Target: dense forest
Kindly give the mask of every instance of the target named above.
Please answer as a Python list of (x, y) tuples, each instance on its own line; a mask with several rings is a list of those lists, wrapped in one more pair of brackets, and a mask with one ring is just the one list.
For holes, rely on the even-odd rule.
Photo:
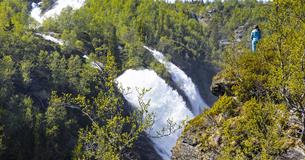
[[(145, 135), (145, 130), (151, 126), (153, 122), (147, 110), (149, 103), (138, 97), (143, 110), (134, 110), (127, 104), (115, 83), (115, 78), (129, 68), (150, 68), (156, 71), (164, 80), (171, 81), (163, 65), (156, 62), (142, 46), (147, 45), (166, 53), (167, 59), (174, 60), (182, 57), (183, 60), (193, 60), (199, 63), (208, 63), (222, 69), (221, 76), (233, 83), (211, 108), (190, 122), (186, 128), (185, 133), (193, 127), (205, 128), (197, 134), (202, 151), (217, 150), (219, 159), (272, 159), (285, 151), (296, 143), (304, 143), (304, 128), (296, 135), (291, 136), (292, 127), (287, 124), (291, 111), (304, 120), (305, 94), (305, 51), (305, 4), (304, 0), (276, 0), (266, 4), (252, 0), (233, 0), (204, 3), (200, 1), (168, 3), (161, 0), (87, 0), (84, 6), (76, 11), (68, 7), (58, 16), (47, 19), (41, 25), (30, 16), (32, 2), (38, 0), (0, 0), (0, 159), (138, 159), (134, 144)], [(256, 22), (260, 24), (263, 31), (263, 38), (256, 53), (251, 53), (249, 49), (249, 33)], [(37, 35), (37, 33), (52, 33), (55, 37), (63, 40), (63, 45), (52, 43)], [(222, 147), (214, 147), (211, 141), (215, 127), (219, 135), (223, 137)], [(42, 9), (47, 10), (53, 6), (55, 1), (42, 0)], [(91, 66), (91, 60), (103, 63), (103, 69), (99, 70)], [(205, 122), (210, 118), (218, 123), (212, 125)], [(90, 60), (84, 59), (82, 55), (88, 55)]]

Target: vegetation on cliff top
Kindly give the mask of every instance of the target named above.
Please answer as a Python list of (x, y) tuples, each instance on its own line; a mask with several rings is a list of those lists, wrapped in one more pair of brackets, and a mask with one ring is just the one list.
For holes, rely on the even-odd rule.
[[(177, 57), (190, 58), (202, 63), (208, 60), (219, 60), (219, 54), (222, 49), (218, 43), (220, 39), (229, 38), (235, 28), (246, 23), (250, 26), (255, 22), (264, 20), (263, 11), (267, 6), (252, 0), (239, 1), (233, 0), (223, 3), (218, 2), (207, 5), (195, 3), (181, 3), (169, 4), (162, 1), (146, 0), (88, 0), (84, 7), (76, 11), (66, 8), (60, 16), (46, 20), (41, 28), (34, 27), (33, 19), (29, 18), (31, 0), (0, 0), (0, 148), (0, 159), (99, 159), (115, 159), (132, 157), (132, 145), (149, 124), (144, 124), (140, 121), (139, 114), (131, 113), (124, 103), (122, 97), (114, 86), (114, 78), (120, 73), (128, 68), (144, 66), (154, 68), (161, 76), (166, 77), (166, 72), (162, 66), (154, 62), (152, 57), (142, 48), (143, 43)], [(53, 31), (56, 36), (64, 40), (64, 46), (51, 44), (34, 34), (38, 32), (48, 32)], [(91, 67), (89, 62), (81, 58), (83, 54), (89, 54), (90, 58), (102, 62), (105, 66), (103, 73)], [(291, 83), (286, 84), (292, 89), (290, 93), (293, 98), (298, 96), (300, 86), (291, 85), (293, 81), (300, 82), (293, 74)], [(43, 10), (47, 9), (54, 1), (43, 1)], [(248, 88), (242, 87), (237, 90), (239, 95)], [(232, 65), (231, 71), (242, 69)], [(259, 102), (262, 109), (266, 106), (263, 102)], [(284, 67), (283, 73), (287, 74), (289, 70)], [(268, 57), (272, 58), (272, 52), (267, 52)], [(274, 58), (274, 63), (279, 64), (278, 59)], [(275, 66), (269, 71), (274, 74)], [(245, 99), (252, 99), (248, 97), (239, 96)], [(248, 37), (244, 37), (245, 44)], [(251, 80), (251, 74), (247, 79)], [(273, 87), (281, 87), (272, 84)], [(299, 27), (297, 21), (295, 26)], [(293, 62), (288, 64), (298, 64)]]
[(203, 153), (215, 152), (217, 159), (274, 159), (284, 153), (289, 149), (304, 144), (304, 126), (293, 123), (291, 119), (294, 115), (298, 117), (298, 121), (304, 123), (305, 91), (305, 45), (304, 41), (305, 31), (305, 2), (301, 0), (300, 1), (288, 0), (275, 0), (270, 7), (267, 19), (269, 20), (264, 24), (264, 35), (256, 53), (250, 53), (248, 49), (238, 48), (232, 48), (227, 50), (222, 77), (234, 81), (234, 84), (231, 89), (233, 96), (229, 96), (225, 95), (219, 98), (213, 107), (191, 121), (184, 132), (185, 133), (192, 129), (197, 130), (196, 135)]

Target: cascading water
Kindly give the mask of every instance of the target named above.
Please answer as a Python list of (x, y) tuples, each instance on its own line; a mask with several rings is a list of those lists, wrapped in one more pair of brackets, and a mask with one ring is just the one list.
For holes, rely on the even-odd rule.
[(145, 48), (151, 52), (155, 59), (156, 59), (165, 66), (165, 67), (170, 74), (172, 79), (180, 89), (184, 92), (188, 99), (191, 104), (193, 113), (196, 115), (200, 114), (202, 112), (203, 108), (208, 106), (203, 100), (196, 86), (193, 82), (191, 78), (186, 75), (182, 70), (172, 63), (167, 61), (163, 54), (161, 52), (148, 48), (150, 47), (144, 46), (144, 48)]
[(171, 150), (175, 144), (181, 132), (181, 129), (168, 136), (163, 137), (159, 138), (152, 138), (152, 136), (156, 136), (156, 132), (164, 128), (168, 125), (167, 120), (169, 119), (178, 124), (181, 124), (182, 121), (194, 117), (191, 111), (187, 108), (186, 104), (183, 99), (178, 93), (177, 91), (172, 88), (161, 78), (152, 70), (144, 69), (146, 70), (127, 70), (120, 76), (116, 80), (119, 86), (124, 90), (128, 90), (128, 94), (123, 92), (126, 100), (132, 105), (137, 108), (139, 108), (138, 95), (137, 89), (149, 89), (151, 90), (144, 95), (144, 101), (150, 100), (150, 105), (147, 110), (151, 113), (154, 113), (155, 117), (155, 123), (149, 131), (146, 131), (154, 144), (154, 147), (164, 160), (170, 159), (171, 155)]
[(78, 9), (83, 6), (86, 0), (57, 0), (57, 1), (53, 7), (49, 10), (42, 14), (42, 9), (41, 11), (40, 5), (43, 3), (34, 3), (33, 1), (32, 6), (31, 17), (33, 17), (37, 22), (41, 23), (46, 19), (52, 17), (56, 15), (59, 15), (63, 9), (67, 7), (71, 7), (73, 9)]
[[(33, 2), (32, 5), (32, 9), (31, 14), (32, 18), (33, 18), (40, 23), (41, 23), (47, 18), (57, 15), (59, 15), (63, 8), (70, 6), (74, 9), (77, 9), (83, 6), (85, 2), (85, 0), (58, 0), (53, 8), (47, 11), (45, 14), (41, 15), (41, 10), (39, 6), (43, 3), (42, 2), (38, 3), (39, 4)], [(64, 44), (64, 41), (60, 39), (54, 37), (50, 35), (39, 33), (34, 33), (39, 36), (40, 36), (46, 40), (50, 41), (57, 44), (62, 45)], [(96, 68), (101, 71), (104, 66), (103, 64), (99, 62), (91, 61), (91, 63), (92, 67)], [(90, 60), (88, 56), (84, 54), (83, 58)], [(49, 34), (55, 34), (50, 32)]]
[(40, 36), (46, 40), (53, 42), (57, 44), (62, 45), (64, 44), (64, 41), (60, 39), (58, 39), (49, 35), (38, 33), (35, 34), (39, 36)]
[[(40, 7), (42, 3), (42, 2), (37, 3), (33, 2), (32, 5), (31, 17), (41, 24), (42, 24), (45, 19), (55, 16), (60, 14), (63, 9), (67, 7), (72, 7), (72, 9), (78, 9), (83, 6), (86, 0), (57, 0), (55, 4), (51, 9), (47, 11), (43, 14), (41, 13), (42, 11)], [(49, 41), (62, 45), (64, 44), (63, 40), (59, 39), (56, 38), (50, 35), (40, 33), (36, 33), (36, 35), (40, 36)]]
[[(168, 118), (178, 125), (184, 120), (195, 117), (194, 115), (187, 107), (182, 97), (161, 78), (153, 71), (145, 69), (147, 70), (128, 70), (116, 79), (119, 86), (126, 90), (130, 88), (128, 94), (124, 94), (124, 96), (128, 102), (136, 108), (140, 107), (138, 101), (138, 94), (137, 89), (152, 89), (144, 95), (144, 100), (150, 100), (150, 105), (148, 109), (150, 113), (154, 113), (155, 117), (155, 122), (150, 130), (146, 131), (150, 137), (156, 150), (165, 160), (170, 159), (171, 155), (171, 150), (175, 144), (182, 130), (180, 129), (168, 136), (157, 138), (153, 138), (161, 129), (167, 127), (168, 123), (167, 122)], [(164, 64), (171, 75), (174, 82), (178, 85), (180, 89), (184, 91), (192, 105), (193, 111), (195, 114), (199, 114), (203, 108), (200, 107), (206, 106), (192, 81), (185, 73), (172, 63), (166, 61), (162, 53), (146, 48), (151, 51), (155, 58), (160, 62)], [(32, 5), (33, 9), (31, 15), (36, 21), (42, 24), (45, 19), (57, 15), (59, 15), (62, 9), (69, 6), (74, 9), (78, 9), (84, 5), (85, 0), (58, 0), (52, 8), (42, 15), (40, 7), (41, 3), (38, 4), (34, 3)], [(49, 35), (38, 33), (36, 34), (47, 40), (49, 40), (62, 46), (64, 42)], [(91, 62), (92, 67), (96, 68), (102, 71), (104, 65), (98, 62), (92, 61)], [(88, 56), (84, 55), (83, 57), (90, 60)]]

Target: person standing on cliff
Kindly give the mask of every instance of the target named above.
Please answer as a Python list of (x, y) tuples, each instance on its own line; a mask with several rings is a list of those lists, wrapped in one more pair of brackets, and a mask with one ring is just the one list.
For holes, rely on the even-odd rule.
[(256, 51), (257, 44), (258, 42), (261, 38), (261, 31), (258, 25), (255, 25), (255, 26), (251, 33), (251, 42), (252, 48), (251, 46), (252, 52), (254, 52)]

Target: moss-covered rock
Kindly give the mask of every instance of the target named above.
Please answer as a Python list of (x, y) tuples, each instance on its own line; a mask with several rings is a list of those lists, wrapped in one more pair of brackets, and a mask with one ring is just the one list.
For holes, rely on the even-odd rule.
[(189, 122), (173, 151), (173, 159), (258, 159), (301, 159), (305, 158), (304, 153), (304, 145), (299, 140), (298, 130), (301, 128), (300, 124), (296, 124), (295, 116), (291, 115), (291, 114), (284, 105), (275, 105), (271, 103), (261, 103), (254, 99), (252, 99), (244, 103), (237, 102), (233, 97), (223, 96), (216, 103), (212, 108), (207, 110), (202, 114)]

